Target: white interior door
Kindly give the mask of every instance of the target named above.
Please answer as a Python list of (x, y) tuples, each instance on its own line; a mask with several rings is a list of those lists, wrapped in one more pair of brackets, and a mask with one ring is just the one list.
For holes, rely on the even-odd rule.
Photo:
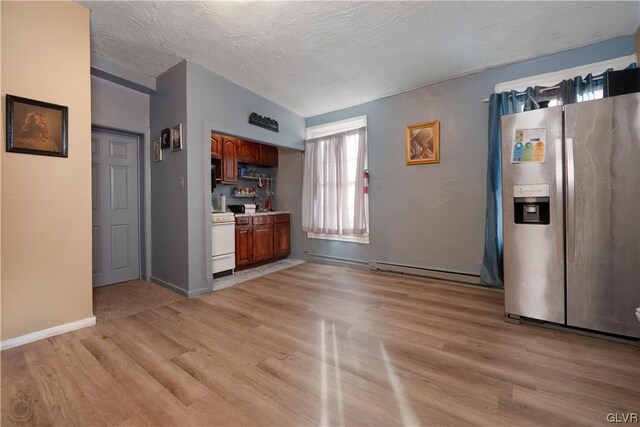
[(94, 130), (92, 134), (92, 202), (93, 222), (92, 226), (93, 258), (93, 287), (101, 286), (140, 278), (139, 261), (139, 204), (138, 161), (138, 141), (135, 137)]

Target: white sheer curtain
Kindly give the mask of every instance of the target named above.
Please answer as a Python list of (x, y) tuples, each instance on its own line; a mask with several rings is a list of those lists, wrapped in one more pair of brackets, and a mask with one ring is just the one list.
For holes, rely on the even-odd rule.
[(364, 172), (367, 167), (367, 155), (366, 126), (358, 129), (307, 140), (305, 146), (305, 162), (303, 184), (302, 228), (305, 232), (342, 236), (362, 236), (368, 234), (368, 195), (364, 193)]

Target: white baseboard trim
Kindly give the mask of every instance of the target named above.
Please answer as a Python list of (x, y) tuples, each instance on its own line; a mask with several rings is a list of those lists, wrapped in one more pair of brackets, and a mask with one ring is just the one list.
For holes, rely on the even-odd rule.
[(6, 340), (0, 342), (0, 351), (30, 343), (53, 336), (73, 331), (87, 327), (94, 326), (96, 323), (95, 315), (87, 318), (72, 322), (27, 334)]
[(371, 270), (398, 273), (411, 275), (438, 279), (457, 282), (479, 285), (481, 284), (479, 275), (438, 269), (432, 269), (424, 267), (392, 263), (381, 261), (371, 260), (369, 264)]

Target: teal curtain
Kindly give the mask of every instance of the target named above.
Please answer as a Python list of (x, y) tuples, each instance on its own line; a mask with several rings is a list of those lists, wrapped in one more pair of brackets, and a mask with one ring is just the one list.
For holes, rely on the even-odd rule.
[[(513, 91), (491, 94), (489, 102), (487, 186), (485, 228), (485, 240), (483, 261), (480, 278), (484, 285), (494, 287), (503, 287), (503, 250), (501, 189), (501, 133), (500, 128), (502, 116), (538, 108), (538, 102), (554, 100), (560, 105), (591, 100), (602, 96), (604, 85), (604, 73), (597, 76), (587, 75), (584, 79), (580, 76), (564, 81), (553, 87), (530, 87), (522, 92)], [(636, 68), (637, 64), (633, 63), (626, 68)]]
[[(571, 86), (570, 101), (569, 103), (581, 102), (596, 99), (596, 94), (604, 90), (604, 85), (605, 79), (601, 78), (607, 73), (614, 70), (610, 69), (601, 75), (593, 76), (590, 74), (583, 78), (579, 76), (569, 80)], [(632, 63), (625, 69), (633, 69), (637, 68), (637, 63)]]
[(501, 135), (500, 118), (505, 115), (523, 111), (528, 100), (534, 93), (533, 88), (529, 88), (520, 94), (514, 91), (492, 94), (489, 101), (489, 121), (488, 138), (489, 142), (485, 228), (485, 243), (482, 270), (480, 275), (482, 283), (487, 286), (496, 287), (503, 287), (503, 246), (502, 223), (502, 211), (501, 196), (502, 192), (501, 171)]

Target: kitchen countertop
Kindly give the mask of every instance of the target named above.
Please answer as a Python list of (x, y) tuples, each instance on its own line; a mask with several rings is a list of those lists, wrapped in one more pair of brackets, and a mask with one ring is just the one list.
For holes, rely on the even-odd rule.
[(235, 214), (235, 217), (260, 216), (272, 215), (281, 214), (290, 214), (290, 212), (288, 211), (273, 211), (271, 212), (265, 212), (247, 213)]

